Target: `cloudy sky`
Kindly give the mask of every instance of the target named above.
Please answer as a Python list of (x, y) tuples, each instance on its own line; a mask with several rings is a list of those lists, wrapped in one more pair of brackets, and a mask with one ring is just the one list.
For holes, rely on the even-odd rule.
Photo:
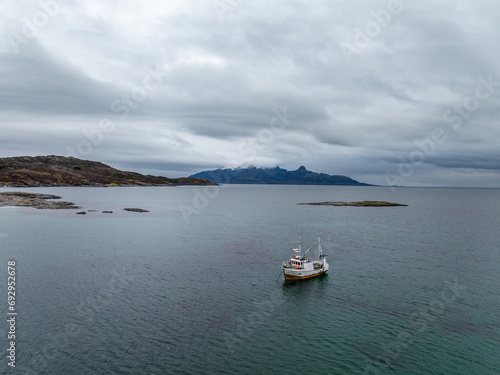
[(173, 177), (189, 175), (202, 170), (250, 165), (295, 169), (302, 165), (313, 171), (347, 175), (365, 183), (419, 186), (500, 186), (500, 48), (500, 6), (497, 1), (399, 0), (273, 0), (113, 1), (76, 0), (0, 1), (0, 153), (1, 157), (27, 155), (65, 155), (104, 162), (118, 168)]

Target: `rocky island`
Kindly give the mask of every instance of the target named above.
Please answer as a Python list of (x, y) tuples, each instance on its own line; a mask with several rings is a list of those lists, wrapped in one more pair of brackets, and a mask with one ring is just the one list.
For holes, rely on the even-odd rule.
[(59, 186), (166, 186), (189, 185), (218, 185), (203, 178), (191, 178), (187, 177), (175, 178), (170, 178), (159, 176), (144, 175), (134, 172), (122, 171), (99, 162), (69, 157), (51, 155), (34, 157), (26, 156), (18, 157), (0, 158), (0, 187), (36, 187)]
[(394, 203), (383, 201), (358, 201), (356, 202), (324, 202), (302, 203), (298, 203), (298, 205), (310, 205), (333, 206), (345, 206), (366, 207), (380, 207), (403, 206), (409, 206), (405, 204)]

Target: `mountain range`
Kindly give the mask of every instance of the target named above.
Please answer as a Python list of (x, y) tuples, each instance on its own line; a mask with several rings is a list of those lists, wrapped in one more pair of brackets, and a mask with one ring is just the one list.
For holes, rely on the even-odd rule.
[(341, 185), (364, 186), (373, 186), (369, 184), (362, 183), (342, 175), (330, 175), (323, 173), (318, 173), (307, 170), (304, 166), (300, 166), (297, 170), (291, 171), (278, 167), (270, 168), (265, 168), (250, 166), (245, 168), (226, 168), (200, 172), (190, 176), (192, 178), (201, 178), (218, 183), (229, 184), (280, 184), (303, 185)]

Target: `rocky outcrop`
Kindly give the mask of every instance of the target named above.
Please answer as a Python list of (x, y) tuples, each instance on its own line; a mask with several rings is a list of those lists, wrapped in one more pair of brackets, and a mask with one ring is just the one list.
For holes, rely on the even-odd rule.
[(54, 195), (34, 193), (18, 192), (0, 192), (0, 206), (20, 206), (35, 207), (38, 209), (75, 209), (80, 208), (73, 203), (62, 201), (49, 201), (55, 199), (61, 199), (61, 197)]

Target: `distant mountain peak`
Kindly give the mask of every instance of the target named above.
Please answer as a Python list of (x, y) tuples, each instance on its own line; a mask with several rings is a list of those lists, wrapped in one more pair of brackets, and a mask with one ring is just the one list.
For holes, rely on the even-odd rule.
[(370, 186), (369, 184), (361, 183), (346, 176), (338, 175), (330, 175), (322, 173), (317, 173), (307, 170), (305, 166), (301, 165), (297, 170), (289, 171), (278, 166), (271, 168), (256, 167), (252, 165), (246, 167), (232, 168), (226, 168), (200, 172), (189, 177), (196, 178), (202, 178), (216, 183), (233, 184), (273, 184), (308, 185), (339, 185), (362, 186)]

